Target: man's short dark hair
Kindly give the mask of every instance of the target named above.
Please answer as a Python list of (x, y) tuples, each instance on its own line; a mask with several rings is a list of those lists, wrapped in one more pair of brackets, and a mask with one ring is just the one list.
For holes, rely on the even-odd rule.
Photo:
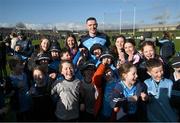
[(93, 20), (96, 21), (96, 18), (94, 17), (89, 17), (88, 19), (87, 17), (86, 24), (89, 20)]

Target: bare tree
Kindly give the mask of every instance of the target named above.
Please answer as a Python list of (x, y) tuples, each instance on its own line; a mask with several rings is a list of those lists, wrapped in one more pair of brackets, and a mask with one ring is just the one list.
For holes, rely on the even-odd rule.
[(18, 22), (16, 25), (16, 28), (19, 29), (26, 29), (26, 25), (22, 22)]

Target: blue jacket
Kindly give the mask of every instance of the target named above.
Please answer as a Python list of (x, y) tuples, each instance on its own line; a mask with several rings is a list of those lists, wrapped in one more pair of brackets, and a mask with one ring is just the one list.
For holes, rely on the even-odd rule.
[(112, 113), (112, 108), (110, 104), (111, 100), (111, 96), (114, 88), (116, 84), (116, 81), (108, 81), (110, 82), (106, 82), (104, 89), (104, 94), (102, 108), (102, 112), (100, 112), (104, 115), (102, 116), (111, 117)]
[(20, 40), (15, 43), (18, 44), (22, 47), (22, 51), (26, 57), (27, 56), (30, 57), (34, 50), (34, 48), (31, 43), (31, 41), (27, 40)]

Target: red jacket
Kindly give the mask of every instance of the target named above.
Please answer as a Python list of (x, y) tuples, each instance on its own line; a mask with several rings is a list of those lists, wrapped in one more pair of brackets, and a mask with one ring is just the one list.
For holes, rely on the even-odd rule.
[(102, 64), (100, 64), (97, 69), (93, 76), (92, 80), (92, 84), (96, 87), (96, 92), (97, 90), (98, 95), (96, 99), (94, 109), (95, 115), (96, 117), (100, 109), (102, 104), (103, 92), (102, 85), (103, 83), (102, 78), (106, 69), (106, 66)]

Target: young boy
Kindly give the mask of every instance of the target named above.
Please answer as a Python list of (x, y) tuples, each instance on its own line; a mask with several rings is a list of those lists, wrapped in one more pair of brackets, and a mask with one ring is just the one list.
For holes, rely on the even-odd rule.
[(69, 50), (65, 48), (64, 47), (61, 51), (60, 56), (60, 60), (65, 60), (72, 61), (72, 60)]
[(58, 73), (60, 61), (60, 45), (59, 47), (58, 43), (55, 43), (55, 42), (51, 44), (50, 51), (51, 61), (49, 65), (48, 66), (48, 73), (50, 78), (54, 81), (56, 78)]
[(96, 68), (95, 64), (94, 64), (90, 62), (86, 62), (85, 64), (80, 67), (80, 70), (83, 77), (82, 84), (84, 91), (84, 97), (85, 111), (83, 112), (81, 112), (81, 116), (80, 120), (86, 122), (91, 122), (95, 121), (94, 112), (95, 96), (94, 97), (95, 93), (95, 89), (92, 83), (92, 78), (96, 70)]
[(163, 75), (164, 72), (162, 62), (158, 59), (151, 59), (146, 62), (146, 66), (148, 74), (152, 77), (150, 78), (145, 80), (145, 83), (147, 86), (148, 93), (150, 97), (149, 98), (149, 102), (147, 106), (147, 110), (148, 120), (151, 121), (160, 121), (160, 122), (164, 121), (168, 122), (177, 121), (176, 115), (172, 109), (169, 103), (169, 99), (171, 96), (171, 94), (173, 82), (169, 79), (164, 78)]
[(62, 74), (64, 78), (61, 80), (59, 80), (56, 82), (55, 83), (51, 90), (51, 94), (58, 94), (59, 98), (58, 102), (57, 102), (55, 114), (57, 118), (58, 121), (77, 121), (79, 117), (79, 110), (81, 107), (82, 106), (83, 108), (83, 105), (80, 105), (81, 93), (82, 95), (81, 88), (81, 81), (75, 77), (73, 65), (70, 61), (61, 61), (59, 68), (60, 73)]

